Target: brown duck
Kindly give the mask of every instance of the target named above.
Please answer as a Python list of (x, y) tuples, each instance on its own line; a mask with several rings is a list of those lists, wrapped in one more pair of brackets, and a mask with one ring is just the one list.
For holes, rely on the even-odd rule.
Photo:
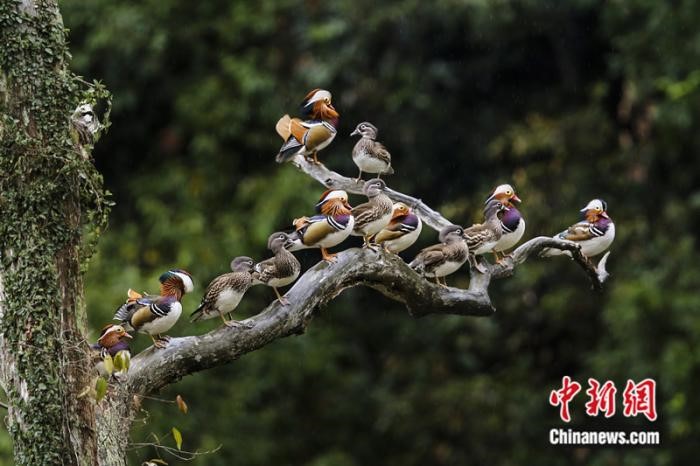
[[(416, 257), (409, 265), (412, 268), (425, 277), (434, 277), (437, 284), (447, 287), (444, 277), (455, 272), (466, 262), (469, 252), (468, 247), (463, 237), (464, 231), (460, 225), (449, 225), (441, 230), (439, 236), (441, 243), (428, 247), (420, 251)], [(439, 280), (443, 276), (443, 283)]]
[(292, 240), (289, 235), (283, 232), (277, 232), (270, 235), (268, 242), (268, 248), (274, 253), (273, 257), (259, 263), (254, 266), (253, 279), (253, 284), (263, 284), (272, 287), (276, 294), (279, 301), (282, 305), (288, 305), (289, 301), (279, 293), (278, 288), (291, 284), (298, 278), (300, 271), (300, 264), (294, 255), (285, 248)]

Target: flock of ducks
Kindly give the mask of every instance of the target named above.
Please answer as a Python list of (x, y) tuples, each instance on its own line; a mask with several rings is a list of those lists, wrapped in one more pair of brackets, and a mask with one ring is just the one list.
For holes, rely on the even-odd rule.
[[(273, 256), (259, 263), (247, 256), (236, 257), (230, 264), (231, 272), (218, 276), (208, 285), (200, 305), (191, 315), (192, 322), (220, 317), (227, 327), (250, 327), (245, 323), (233, 320), (231, 314), (235, 310), (250, 286), (261, 285), (271, 286), (282, 306), (290, 303), (278, 290), (291, 284), (301, 275), (300, 263), (292, 252), (310, 248), (319, 248), (323, 260), (333, 264), (337, 258), (327, 250), (342, 243), (351, 235), (363, 237), (363, 247), (398, 254), (415, 243), (422, 231), (422, 221), (406, 204), (392, 201), (385, 192), (386, 184), (379, 176), (393, 173), (390, 152), (376, 140), (379, 131), (372, 123), (364, 122), (357, 125), (351, 136), (362, 136), (353, 149), (352, 157), (359, 170), (358, 181), (363, 173), (377, 174), (377, 178), (365, 181), (363, 191), (368, 201), (354, 207), (349, 204), (348, 194), (342, 190), (329, 190), (323, 193), (312, 215), (294, 219), (292, 232), (276, 232), (270, 235), (267, 245)], [(451, 224), (439, 231), (439, 242), (420, 251), (409, 264), (412, 269), (442, 286), (447, 286), (445, 278), (458, 270), (467, 262), (482, 273), (486, 270), (476, 257), (491, 253), (499, 263), (524, 235), (525, 221), (515, 205), (522, 202), (511, 185), (503, 184), (496, 187), (484, 203), (484, 222), (465, 228)], [(165, 334), (178, 320), (182, 312), (181, 298), (194, 290), (192, 275), (183, 269), (173, 269), (160, 275), (160, 292), (156, 295), (142, 294), (129, 289), (127, 301), (114, 314), (120, 324), (105, 326), (93, 348), (103, 356), (114, 356), (128, 349), (129, 330), (150, 335), (156, 348), (164, 348), (170, 339)], [(275, 128), (284, 141), (275, 160), (281, 163), (301, 155), (318, 164), (318, 153), (332, 142), (337, 133), (339, 114), (332, 105), (330, 91), (317, 89), (310, 92), (302, 102), (302, 118), (281, 117)], [(592, 257), (608, 249), (615, 236), (614, 224), (607, 213), (607, 203), (595, 198), (582, 209), (583, 219), (554, 237), (576, 242), (585, 256)], [(540, 255), (549, 256), (571, 253), (555, 249), (546, 249)]]

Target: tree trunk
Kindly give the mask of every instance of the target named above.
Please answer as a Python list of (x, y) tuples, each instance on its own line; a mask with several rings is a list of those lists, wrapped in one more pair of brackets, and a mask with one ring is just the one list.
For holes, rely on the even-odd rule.
[(64, 26), (55, 0), (3, 0), (0, 6), (0, 110), (2, 117), (0, 124), (1, 153), (0, 167), (0, 382), (8, 400), (8, 429), (13, 441), (16, 465), (97, 465), (97, 442), (94, 397), (78, 394), (94, 382), (86, 336), (86, 314), (83, 296), (82, 269), (89, 252), (84, 240), (86, 232), (90, 233), (96, 217), (94, 209), (103, 197), (100, 175), (70, 137), (69, 117), (81, 98), (75, 78), (68, 70)]

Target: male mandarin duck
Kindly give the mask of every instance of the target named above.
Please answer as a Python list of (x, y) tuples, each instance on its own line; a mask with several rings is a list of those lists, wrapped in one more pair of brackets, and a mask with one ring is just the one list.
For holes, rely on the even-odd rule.
[(492, 194), (486, 201), (486, 203), (494, 199), (499, 201), (509, 209), (499, 214), (501, 226), (502, 235), (494, 247), (493, 250), (497, 262), (500, 261), (498, 254), (509, 249), (516, 245), (523, 236), (525, 229), (525, 222), (521, 214), (513, 204), (513, 202), (521, 203), (521, 199), (517, 196), (513, 187), (508, 184), (502, 184), (495, 188)]
[[(580, 211), (583, 215), (584, 219), (558, 234), (553, 238), (575, 242), (580, 245), (582, 254), (587, 257), (593, 257), (607, 250), (613, 242), (615, 235), (615, 226), (612, 220), (607, 213), (607, 203), (601, 199), (593, 199)], [(542, 251), (540, 255), (545, 257), (565, 254), (571, 256), (570, 252), (552, 248), (547, 248)]]
[(478, 255), (482, 255), (492, 251), (502, 236), (501, 222), (498, 217), (499, 212), (506, 212), (510, 209), (495, 198), (486, 203), (484, 210), (486, 221), (481, 224), (475, 224), (464, 230), (464, 238), (469, 249), (469, 260), (471, 265), (484, 274), (485, 270), (477, 262), (474, 256)]
[(96, 366), (99, 373), (104, 376), (109, 376), (105, 368), (104, 359), (108, 356), (114, 359), (120, 358), (122, 366), (116, 374), (119, 375), (127, 371), (131, 356), (129, 345), (127, 340), (133, 338), (121, 325), (109, 324), (104, 326), (97, 341), (91, 348), (97, 352), (97, 357), (99, 360)]
[(469, 253), (467, 245), (464, 239), (464, 231), (462, 227), (458, 225), (448, 225), (441, 230), (439, 234), (440, 243), (421, 250), (415, 258), (409, 265), (413, 269), (420, 274), (426, 277), (434, 277), (437, 284), (443, 286), (447, 286), (446, 283), (441, 283), (440, 278), (451, 274), (457, 271), (467, 260)]
[(398, 202), (393, 205), (392, 217), (388, 225), (369, 240), (380, 245), (387, 251), (397, 254), (411, 246), (418, 238), (422, 230), (422, 222), (419, 216), (412, 213), (410, 208), (404, 203)]
[(363, 192), (368, 198), (368, 202), (356, 206), (352, 209), (352, 213), (355, 218), (355, 222), (352, 234), (356, 236), (362, 236), (364, 239), (364, 247), (371, 247), (370, 238), (378, 233), (390, 223), (392, 216), (393, 202), (383, 191), (386, 187), (385, 181), (376, 178), (367, 181), (363, 188)]
[(254, 267), (253, 278), (254, 284), (263, 284), (272, 287), (276, 294), (279, 302), (283, 305), (288, 305), (289, 301), (285, 297), (281, 296), (277, 288), (286, 286), (294, 282), (298, 277), (300, 273), (300, 263), (293, 254), (286, 249), (291, 240), (289, 234), (282, 232), (277, 232), (270, 235), (268, 242), (268, 249), (274, 253), (273, 257), (258, 263)]
[[(205, 292), (200, 305), (191, 315), (191, 322), (205, 320), (217, 317), (221, 318), (226, 326), (231, 327), (248, 325), (232, 320), (231, 313), (236, 309), (244, 295), (253, 283), (252, 274), (254, 265), (254, 261), (251, 257), (241, 256), (233, 259), (230, 265), (232, 272), (221, 275), (212, 280)], [(228, 314), (229, 320), (225, 319), (224, 314)]]
[(361, 135), (360, 139), (353, 148), (352, 155), (353, 160), (360, 170), (357, 179), (359, 182), (363, 172), (377, 174), (378, 179), (383, 174), (393, 174), (394, 170), (391, 166), (391, 155), (384, 145), (377, 141), (378, 130), (375, 126), (368, 122), (361, 122), (349, 136)]
[(328, 253), (327, 249), (335, 246), (345, 241), (352, 232), (355, 221), (351, 211), (352, 207), (348, 204), (348, 194), (342, 190), (329, 190), (324, 193), (316, 206), (316, 210), (320, 215), (309, 217), (302, 217), (294, 220), (295, 231), (289, 235), (289, 242), (286, 246), (288, 250), (293, 251), (310, 248), (320, 248), (323, 260), (330, 262), (335, 261), (335, 254)]
[(127, 302), (119, 308), (115, 315), (115, 320), (120, 320), (138, 332), (148, 334), (152, 339), (156, 348), (164, 348), (169, 340), (169, 337), (161, 335), (175, 325), (182, 312), (182, 306), (180, 301), (185, 293), (192, 292), (194, 288), (192, 277), (189, 273), (181, 269), (175, 269), (164, 273), (158, 278), (161, 283), (159, 295), (142, 295), (129, 289)]
[(321, 89), (314, 89), (306, 97), (302, 104), (301, 109), (305, 120), (298, 118), (292, 118), (288, 115), (283, 116), (276, 125), (276, 130), (285, 142), (276, 157), (278, 163), (289, 161), (299, 154), (304, 155), (308, 159), (310, 155), (315, 163), (319, 163), (317, 153), (329, 145), (336, 136), (339, 114), (331, 103), (331, 93)]

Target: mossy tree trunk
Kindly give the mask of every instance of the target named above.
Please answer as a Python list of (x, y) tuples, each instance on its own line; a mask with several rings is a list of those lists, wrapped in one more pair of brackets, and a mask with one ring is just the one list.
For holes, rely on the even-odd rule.
[(94, 397), (79, 394), (94, 382), (86, 336), (86, 313), (83, 297), (82, 270), (94, 244), (87, 238), (94, 239), (106, 215), (102, 180), (89, 159), (89, 152), (72, 139), (69, 122), (72, 111), (87, 94), (79, 88), (79, 81), (69, 71), (63, 23), (55, 0), (1, 0), (0, 12), (0, 190), (0, 381), (9, 405), (7, 423), (13, 442), (16, 465), (97, 465), (97, 439)]

